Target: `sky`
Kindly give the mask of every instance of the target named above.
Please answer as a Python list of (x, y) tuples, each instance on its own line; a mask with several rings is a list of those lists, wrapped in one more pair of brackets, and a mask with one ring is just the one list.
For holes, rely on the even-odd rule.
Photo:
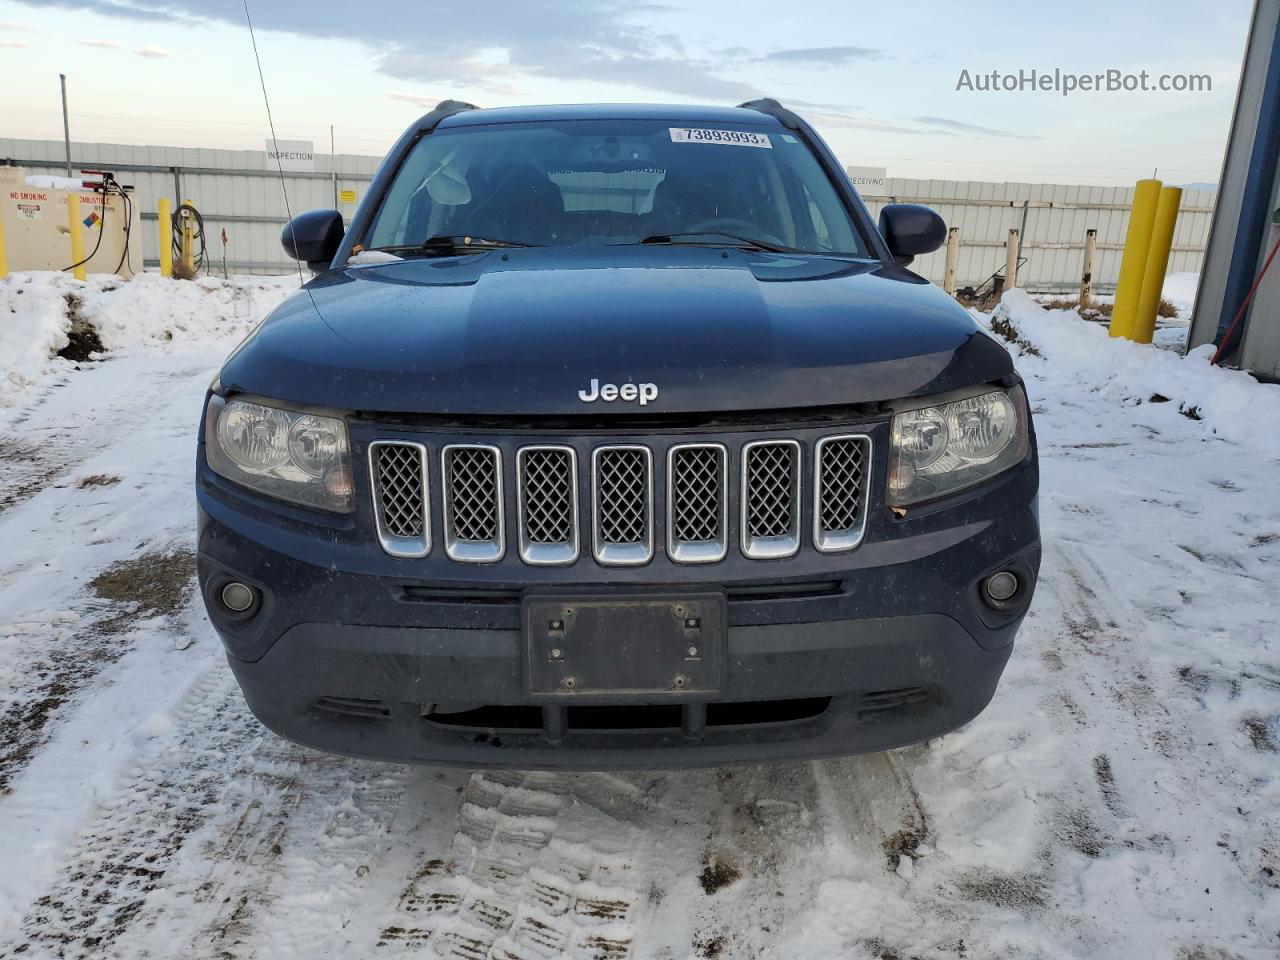
[[(338, 152), (381, 155), (407, 125), (444, 97), (487, 106), (566, 102), (735, 103), (767, 94), (807, 116), (845, 164), (884, 168), (891, 177), (1125, 185), (1156, 170), (1167, 183), (1215, 182), (1219, 177), (1252, 6), (1251, 0), (1104, 2), (854, 4), (847, 0), (748, 0), (653, 3), (606, 0), (476, 0), (450, 3), (368, 0), (249, 0), (278, 137), (313, 141), (325, 151), (332, 126)], [(269, 131), (242, 0), (0, 0), (0, 136), (61, 140), (58, 72), (68, 77), (72, 138), (76, 141), (260, 149)], [(1088, 75), (1105, 72), (1208, 75), (1211, 90), (1123, 92), (981, 91), (976, 77), (1033, 70)]]

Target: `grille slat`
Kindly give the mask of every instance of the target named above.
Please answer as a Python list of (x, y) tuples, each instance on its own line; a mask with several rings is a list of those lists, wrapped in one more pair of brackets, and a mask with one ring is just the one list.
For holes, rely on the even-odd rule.
[[(659, 453), (665, 457), (665, 534), (668, 559), (676, 563), (714, 563), (726, 557), (730, 537), (739, 538), (741, 554), (750, 559), (784, 559), (798, 553), (802, 519), (812, 526), (812, 547), (823, 554), (851, 550), (862, 541), (867, 526), (872, 462), (872, 439), (867, 434), (838, 434), (817, 438), (810, 458), (801, 442), (792, 438), (752, 440), (732, 449), (712, 440), (674, 444)], [(576, 444), (533, 444), (514, 449), (515, 476), (504, 475), (502, 450), (490, 443), (451, 443), (440, 449), (441, 510), (446, 554), (454, 561), (495, 563), (505, 556), (504, 483), (516, 498), (515, 529), (521, 561), (533, 565), (571, 564), (580, 558), (583, 517), (579, 505), (578, 455), (590, 448)], [(642, 565), (654, 557), (654, 532), (661, 510), (654, 511), (654, 453), (644, 444), (602, 444), (590, 449), (590, 554), (602, 565)], [(398, 557), (422, 557), (432, 549), (432, 494), (426, 445), (410, 441), (388, 440), (369, 443), (368, 458), (378, 538), (385, 552)], [(730, 488), (728, 473), (732, 456), (736, 485)], [(734, 525), (729, 522), (730, 503), (734, 503)]]
[(428, 496), (426, 474), (427, 453), (424, 445), (407, 442), (375, 442), (369, 448), (370, 470), (375, 502), (375, 515), (379, 540), (385, 551), (395, 556), (416, 557), (425, 555), (429, 548)]
[(814, 544), (823, 553), (850, 549), (860, 542), (865, 526), (866, 513), (865, 500), (868, 493), (867, 469), (870, 462), (870, 439), (864, 436), (837, 436), (820, 439), (815, 449)]
[(668, 551), (674, 561), (687, 563), (714, 562), (723, 558), (727, 551), (727, 530), (726, 450), (720, 444), (685, 444), (671, 448), (668, 454)]
[(612, 565), (629, 565), (646, 563), (652, 556), (652, 458), (648, 448), (637, 446), (609, 446), (596, 448), (593, 454), (593, 503), (594, 553), (600, 563)]
[(572, 563), (578, 556), (578, 513), (576, 455), (571, 447), (524, 447), (519, 450), (517, 473), (519, 498), (520, 552), (525, 562), (537, 565)]
[(800, 450), (798, 442), (790, 440), (752, 442), (744, 445), (742, 504), (744, 553), (751, 558), (779, 558), (793, 555), (799, 547), (799, 510)]
[(500, 451), (495, 447), (477, 444), (458, 444), (445, 447), (442, 454), (446, 551), (453, 559), (471, 562), (494, 562), (504, 554), (503, 514)]

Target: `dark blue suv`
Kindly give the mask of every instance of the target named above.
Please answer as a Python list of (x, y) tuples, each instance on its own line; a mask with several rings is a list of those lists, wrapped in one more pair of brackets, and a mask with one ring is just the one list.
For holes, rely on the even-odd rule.
[(939, 248), (946, 228), (928, 208), (888, 205), (877, 227), (828, 148), (803, 120), (770, 99), (731, 108), (622, 105), (484, 109), (447, 101), (412, 126), (390, 152), (348, 228), (333, 210), (301, 214), (284, 230), (284, 246), (317, 273), (233, 352), (209, 392), (197, 459), (200, 583), (209, 614), (252, 711), (273, 731), (324, 750), (390, 760), (475, 766), (610, 768), (710, 764), (881, 750), (945, 733), (973, 718), (991, 700), (1034, 589), (1039, 560), (1036, 447), (1026, 397), (1007, 353), (952, 300), (906, 267), (914, 256)]

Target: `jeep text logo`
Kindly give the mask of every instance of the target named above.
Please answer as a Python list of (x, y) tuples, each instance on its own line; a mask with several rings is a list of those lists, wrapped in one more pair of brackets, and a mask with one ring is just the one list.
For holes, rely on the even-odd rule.
[(633, 402), (638, 400), (640, 405), (644, 406), (658, 397), (658, 386), (652, 383), (626, 383), (619, 385), (611, 383), (601, 384), (598, 378), (592, 378), (588, 389), (578, 391), (579, 399), (586, 404), (600, 400), (611, 402), (618, 400)]

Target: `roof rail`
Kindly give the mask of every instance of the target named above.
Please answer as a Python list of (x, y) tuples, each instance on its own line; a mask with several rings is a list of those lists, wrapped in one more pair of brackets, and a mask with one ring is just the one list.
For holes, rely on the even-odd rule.
[(783, 126), (793, 130), (799, 130), (803, 125), (803, 121), (798, 115), (781, 105), (776, 99), (767, 97), (742, 103), (737, 106), (741, 109), (748, 109), (757, 111), (776, 118)]
[(473, 104), (449, 99), (442, 101), (431, 111), (422, 117), (417, 126), (418, 133), (423, 134), (431, 132), (442, 120), (452, 115), (466, 111), (480, 109)]

